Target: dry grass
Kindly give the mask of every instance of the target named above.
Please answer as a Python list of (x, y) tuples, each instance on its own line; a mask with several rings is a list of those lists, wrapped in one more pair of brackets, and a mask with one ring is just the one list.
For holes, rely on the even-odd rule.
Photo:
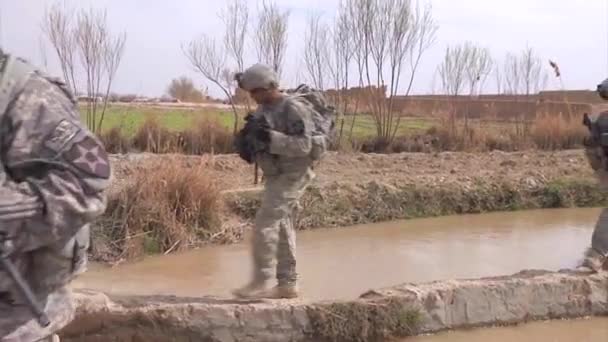
[(127, 138), (123, 131), (120, 127), (113, 127), (103, 134), (100, 137), (107, 150), (113, 153), (125, 153), (129, 151), (131, 147), (131, 141)]
[[(496, 119), (458, 119), (445, 115), (436, 118), (436, 124), (426, 130), (400, 134), (389, 144), (386, 140), (364, 136), (356, 136), (351, 139), (343, 138), (339, 146), (332, 146), (332, 149), (344, 152), (385, 153), (448, 151), (460, 151), (481, 152), (494, 150), (517, 151), (528, 149), (556, 150), (580, 147), (586, 132), (579, 119), (568, 114), (540, 114), (533, 120), (526, 121), (522, 118), (510, 123)], [(216, 120), (205, 117), (196, 118), (187, 128), (178, 131), (167, 128), (158, 117), (150, 115), (129, 139), (121, 128), (113, 128), (103, 133), (101, 137), (110, 153), (141, 152), (164, 153), (177, 153), (194, 155), (233, 153), (233, 132)]]
[(531, 132), (532, 138), (537, 148), (547, 150), (569, 149), (581, 146), (584, 137), (588, 134), (587, 130), (582, 124), (582, 120), (577, 120), (561, 115), (549, 115), (545, 114), (538, 117), (533, 126)]
[(206, 119), (199, 119), (194, 123), (193, 127), (182, 132), (178, 133), (178, 146), (182, 153), (200, 155), (206, 153), (231, 153), (233, 150), (233, 134), (218, 123), (219, 122)]
[(177, 160), (165, 159), (160, 162), (150, 163), (145, 169), (135, 174), (129, 184), (121, 188), (120, 192), (111, 198), (105, 216), (102, 233), (107, 249), (113, 259), (120, 257), (129, 259), (147, 253), (164, 253), (190, 247), (204, 241), (218, 240), (219, 235), (228, 234), (221, 227), (222, 203), (220, 191), (216, 186), (211, 174), (203, 166), (185, 167)]
[(179, 131), (173, 131), (164, 126), (156, 116), (148, 116), (143, 124), (137, 128), (132, 137), (128, 137), (125, 132), (119, 127), (112, 128), (102, 134), (101, 139), (110, 153), (140, 152), (163, 153), (178, 153), (196, 155), (201, 155), (207, 153), (233, 153), (233, 135), (231, 131), (223, 126), (218, 121), (205, 118), (201, 118), (194, 121), (189, 128)]
[(150, 116), (152, 117), (147, 118), (143, 125), (138, 128), (132, 140), (132, 146), (138, 150), (156, 153), (167, 153), (176, 152), (177, 141), (175, 133), (171, 132), (167, 128), (160, 124), (156, 117)]
[(538, 116), (532, 121), (520, 121), (498, 124), (494, 122), (475, 121), (466, 122), (462, 120), (453, 121), (447, 120), (440, 120), (438, 125), (428, 130), (426, 134), (431, 141), (435, 151), (458, 151), (481, 152), (496, 150), (509, 151), (518, 151), (526, 149), (559, 150), (581, 147), (583, 139), (586, 134), (585, 128), (580, 121), (568, 116), (543, 114)]

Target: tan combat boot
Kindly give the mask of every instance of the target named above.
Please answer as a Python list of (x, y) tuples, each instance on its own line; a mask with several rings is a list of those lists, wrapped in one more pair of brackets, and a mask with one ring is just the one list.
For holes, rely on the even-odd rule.
[(271, 290), (266, 298), (279, 299), (293, 299), (299, 296), (298, 286), (295, 284), (291, 284), (287, 285), (278, 285)]
[(240, 298), (251, 299), (264, 298), (266, 294), (267, 294), (269, 290), (265, 281), (251, 281), (250, 283), (240, 288), (233, 291), (232, 294), (236, 297)]
[(603, 255), (599, 253), (595, 250), (589, 247), (585, 253), (584, 259), (579, 268), (586, 268), (596, 273), (604, 270), (608, 270), (608, 259)]

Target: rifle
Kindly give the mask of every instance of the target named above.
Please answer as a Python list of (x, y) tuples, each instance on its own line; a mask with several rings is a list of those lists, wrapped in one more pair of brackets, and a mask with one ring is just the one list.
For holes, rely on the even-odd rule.
[(29, 308), (36, 317), (39, 323), (42, 327), (46, 327), (50, 325), (50, 320), (38, 302), (30, 287), (18, 271), (16, 267), (9, 258), (8, 251), (11, 248), (6, 248), (7, 242), (0, 241), (0, 263), (2, 267), (13, 281), (19, 291), (26, 300)]

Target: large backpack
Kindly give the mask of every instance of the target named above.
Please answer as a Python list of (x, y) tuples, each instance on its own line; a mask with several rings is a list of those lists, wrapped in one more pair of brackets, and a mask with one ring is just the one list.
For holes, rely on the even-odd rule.
[(303, 103), (311, 109), (314, 124), (313, 137), (313, 147), (311, 153), (312, 160), (319, 160), (335, 141), (335, 123), (336, 111), (334, 107), (328, 103), (321, 91), (313, 88), (305, 84), (301, 84), (296, 89), (286, 91), (291, 97)]

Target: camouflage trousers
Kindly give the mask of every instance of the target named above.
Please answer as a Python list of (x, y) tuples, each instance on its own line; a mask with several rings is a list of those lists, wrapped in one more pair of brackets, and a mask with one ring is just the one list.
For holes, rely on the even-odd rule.
[(38, 324), (37, 320), (33, 318), (28, 308), (23, 305), (16, 306), (0, 302), (0, 342), (54, 342), (58, 340), (52, 335), (66, 326), (74, 318), (75, 307), (71, 297), (71, 292), (67, 287), (48, 296), (46, 301), (45, 310), (51, 322), (50, 326), (43, 328)]
[(269, 281), (275, 273), (279, 285), (293, 285), (297, 282), (296, 263), (296, 249), (295, 216), (299, 207), (299, 200), (314, 177), (312, 170), (305, 171), (307, 172), (283, 174), (266, 178), (265, 183), (265, 190), (260, 208), (256, 216), (253, 239), (253, 261), (254, 265), (253, 278), (255, 282)]
[(591, 247), (597, 252), (605, 256), (608, 255), (608, 209), (603, 209), (599, 217), (592, 235)]

